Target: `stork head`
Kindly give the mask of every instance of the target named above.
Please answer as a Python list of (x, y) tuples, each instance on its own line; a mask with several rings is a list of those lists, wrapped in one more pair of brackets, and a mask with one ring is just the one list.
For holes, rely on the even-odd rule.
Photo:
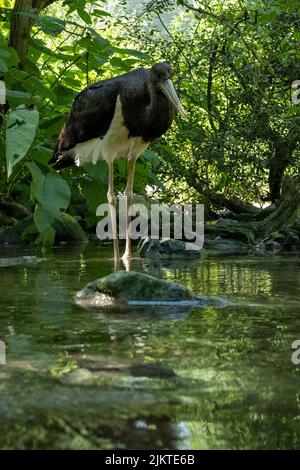
[(183, 117), (187, 116), (185, 111), (178, 97), (173, 84), (172, 79), (174, 72), (170, 65), (166, 62), (156, 63), (150, 70), (149, 73), (149, 79), (155, 87), (156, 88), (163, 92), (166, 97), (167, 97), (174, 107)]

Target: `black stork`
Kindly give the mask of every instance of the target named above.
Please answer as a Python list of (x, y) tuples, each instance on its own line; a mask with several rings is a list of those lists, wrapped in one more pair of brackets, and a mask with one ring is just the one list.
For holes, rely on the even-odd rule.
[(131, 255), (131, 239), (129, 231), (129, 220), (128, 211), (132, 202), (134, 173), (136, 160), (148, 146), (152, 140), (161, 136), (171, 127), (175, 109), (185, 118), (185, 112), (172, 83), (173, 71), (168, 62), (156, 63), (151, 69), (140, 69), (98, 82), (84, 89), (75, 99), (64, 126), (59, 136), (57, 146), (53, 156), (49, 163), (54, 163), (54, 168), (60, 169), (73, 164), (81, 166), (88, 162), (95, 163), (99, 160), (105, 160), (108, 165), (108, 189), (107, 196), (112, 226), (112, 232), (114, 243), (114, 254), (115, 260), (119, 261), (119, 248), (117, 235), (116, 212), (116, 199), (114, 193), (113, 164), (115, 159), (123, 158), (129, 160), (129, 171), (125, 194), (127, 202), (126, 227), (126, 245), (125, 252), (122, 258), (126, 261)]

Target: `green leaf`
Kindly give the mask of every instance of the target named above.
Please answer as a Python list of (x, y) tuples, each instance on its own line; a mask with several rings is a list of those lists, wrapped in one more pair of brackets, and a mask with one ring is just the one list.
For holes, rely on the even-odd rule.
[(34, 217), (35, 224), (38, 229), (40, 233), (45, 232), (47, 229), (51, 227), (54, 221), (54, 217), (53, 214), (45, 209), (44, 208), (41, 204), (37, 203), (35, 208)]
[(106, 63), (107, 63), (107, 59), (102, 57), (96, 56), (94, 56), (94, 60), (99, 64), (102, 65)]
[(8, 46), (7, 42), (4, 38), (0, 36), (0, 70), (3, 72), (7, 72), (10, 67), (16, 65), (19, 61), (18, 56), (16, 52), (12, 47)]
[(51, 248), (53, 245), (55, 238), (55, 232), (54, 228), (50, 227), (39, 233), (39, 235), (35, 241), (36, 246), (37, 245), (41, 245), (45, 248)]
[(78, 8), (77, 10), (78, 14), (83, 21), (87, 24), (92, 24), (92, 20), (90, 16), (84, 9)]
[(64, 31), (66, 23), (62, 19), (49, 16), (42, 16), (44, 17), (39, 17), (36, 21), (36, 23), (42, 30), (44, 32), (51, 35), (55, 36), (59, 35), (62, 31)]
[(39, 120), (39, 112), (35, 109), (31, 109), (25, 108), (23, 105), (18, 107), (9, 114), (6, 130), (6, 157), (8, 178), (11, 176), (14, 166), (25, 157), (34, 140)]
[(19, 98), (24, 100), (24, 99), (28, 100), (31, 98), (31, 94), (26, 92), (18, 91), (14, 90), (6, 89), (6, 94), (7, 98)]
[(39, 40), (31, 38), (29, 42), (30, 45), (36, 49), (51, 57), (54, 55), (53, 51), (45, 45), (40, 42)]
[(111, 17), (112, 15), (110, 13), (103, 10), (98, 9), (94, 9), (93, 11), (93, 15), (98, 17), (107, 16)]
[(111, 46), (110, 45), (109, 41), (98, 34), (94, 29), (90, 28), (89, 31), (94, 39), (97, 45), (101, 50), (104, 46), (105, 47)]
[(156, 186), (164, 191), (167, 191), (167, 189), (164, 185), (161, 179), (154, 173), (150, 171), (149, 174), (150, 175), (152, 184), (156, 185)]
[(55, 173), (49, 173), (45, 176), (35, 163), (26, 163), (32, 175), (31, 196), (32, 199), (37, 201), (42, 205), (45, 210), (50, 212), (53, 216), (59, 216), (62, 209), (67, 209), (70, 202), (71, 192), (68, 183), (59, 175)]
[(65, 120), (65, 116), (64, 115), (60, 115), (50, 119), (46, 118), (43, 119), (40, 125), (40, 129), (46, 129), (47, 135), (48, 136), (52, 137), (53, 136), (56, 138), (63, 126)]
[(6, 50), (2, 49), (0, 49), (0, 57), (4, 58), (5, 59), (9, 58), (10, 57), (10, 53)]
[(143, 59), (147, 57), (147, 54), (143, 52), (139, 51), (129, 48), (125, 48), (113, 47), (116, 52), (122, 53), (127, 55), (131, 55), (139, 58), (143, 58)]
[(225, 172), (223, 172), (220, 177), (218, 181), (214, 187), (213, 190), (216, 192), (222, 191), (226, 186), (227, 182), (229, 178), (229, 174)]
[(34, 163), (26, 163), (32, 175), (31, 192), (31, 199), (36, 202), (36, 206), (34, 214), (34, 221), (39, 233), (36, 243), (46, 247), (52, 246), (55, 238), (55, 230), (53, 227), (56, 221), (61, 219), (65, 214), (61, 209), (67, 209), (70, 201), (71, 193), (70, 189), (67, 183), (60, 175), (51, 172), (44, 175), (39, 167)]
[(154, 152), (150, 150), (146, 149), (143, 154), (144, 158), (150, 162), (153, 166), (155, 169), (161, 162), (161, 161), (158, 155)]
[[(106, 162), (104, 161), (97, 161), (96, 165), (92, 163), (87, 163), (85, 166), (85, 170), (89, 176), (95, 180), (101, 180), (101, 181), (107, 185), (108, 175), (108, 167)], [(101, 184), (100, 181), (99, 181), (99, 185)]]
[(5, 62), (0, 57), (0, 72), (8, 72), (8, 68)]
[(72, 102), (77, 94), (76, 92), (75, 92), (71, 89), (59, 84), (53, 90), (55, 94), (56, 101), (61, 105), (66, 105), (70, 106)]
[(40, 163), (47, 165), (48, 161), (49, 161), (53, 154), (53, 149), (46, 147), (42, 145), (38, 145), (32, 149), (31, 154), (34, 160), (38, 161)]

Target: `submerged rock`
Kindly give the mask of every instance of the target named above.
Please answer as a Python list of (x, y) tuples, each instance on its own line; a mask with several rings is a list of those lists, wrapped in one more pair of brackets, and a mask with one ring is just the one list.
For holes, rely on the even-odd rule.
[(230, 302), (216, 297), (202, 296), (193, 296), (187, 288), (177, 283), (156, 278), (150, 275), (138, 272), (133, 272), (119, 271), (90, 283), (82, 290), (77, 293), (74, 299), (76, 303), (84, 307), (91, 308), (97, 308), (131, 306), (150, 306), (190, 308), (198, 306), (201, 307), (213, 306), (221, 308), (230, 305)]
[(173, 239), (155, 239), (147, 238), (142, 240), (138, 248), (138, 254), (142, 257), (157, 258), (157, 257), (161, 258), (180, 257), (197, 258), (201, 257), (201, 250), (186, 250), (186, 244), (184, 241)]
[(88, 284), (84, 289), (78, 292), (75, 296), (75, 302), (85, 306), (93, 306), (97, 307), (106, 306), (117, 304), (130, 304), (131, 302), (168, 301), (181, 301), (192, 300), (192, 296), (188, 289), (176, 283), (156, 278), (152, 276), (138, 272), (134, 272), (118, 271)]
[[(30, 227), (32, 227), (34, 223), (33, 214), (19, 221), (12, 226), (4, 227), (0, 230), (0, 244), (16, 244), (18, 245), (23, 244), (27, 241), (34, 241), (35, 235), (30, 232)], [(28, 236), (24, 237), (23, 234), (27, 232)]]
[(204, 245), (206, 249), (215, 251), (221, 254), (231, 255), (247, 253), (249, 249), (248, 245), (240, 241), (232, 239), (225, 239), (219, 236), (212, 240), (208, 240), (210, 239), (205, 240), (205, 245)]
[(44, 260), (35, 256), (21, 256), (23, 257), (5, 258), (0, 259), (0, 268), (14, 267), (17, 266), (35, 266), (42, 261)]

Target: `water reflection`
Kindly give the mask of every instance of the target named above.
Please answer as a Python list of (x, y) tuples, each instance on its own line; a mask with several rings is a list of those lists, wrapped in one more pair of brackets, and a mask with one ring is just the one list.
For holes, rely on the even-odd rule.
[[(17, 267), (0, 271), (0, 340), (5, 342), (7, 348), (6, 365), (0, 366), (0, 417), (2, 425), (0, 447), (9, 448), (296, 448), (300, 445), (299, 421), (300, 417), (299, 404), (300, 368), (291, 363), (292, 341), (300, 339), (299, 294), (299, 258), (297, 254), (272, 257), (242, 257), (212, 258), (207, 255), (200, 261), (164, 261), (158, 264), (143, 260), (133, 260), (133, 268), (187, 285), (196, 294), (216, 295), (235, 301), (236, 305), (220, 310), (213, 308), (193, 308), (187, 311), (137, 307), (114, 313), (84, 310), (72, 303), (73, 294), (87, 283), (112, 271), (113, 263), (110, 246), (88, 245), (60, 246), (36, 267)], [(19, 256), (16, 246), (12, 251), (2, 251), (1, 256)]]

